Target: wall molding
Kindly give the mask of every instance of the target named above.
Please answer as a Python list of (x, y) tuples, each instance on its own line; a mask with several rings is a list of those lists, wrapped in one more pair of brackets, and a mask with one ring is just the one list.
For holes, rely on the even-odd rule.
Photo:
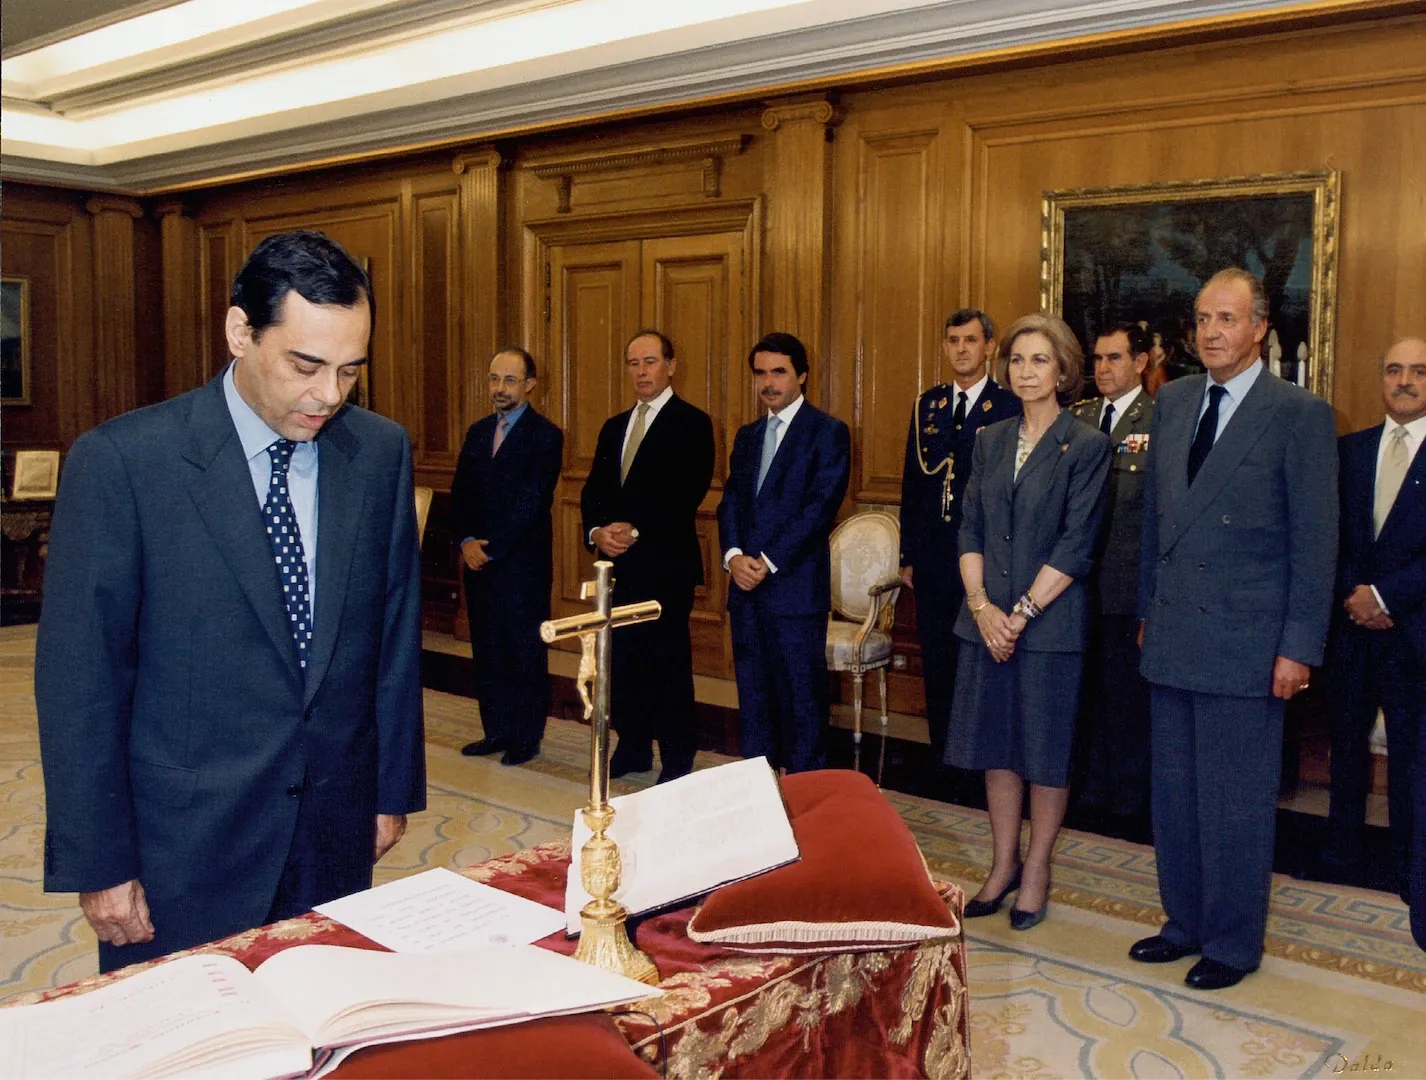
[(1317, 28), (1422, 13), (1416, 0), (1321, 0), (1309, 3), (1241, 0), (1116, 0), (1050, 5), (1044, 0), (1008, 0), (995, 6), (995, 17), (973, 21), (985, 6), (947, 0), (943, 3), (628, 63), (241, 138), (104, 165), (55, 162), (28, 156), (19, 145), (0, 162), (0, 176), (15, 180), (148, 195), (358, 161), (609, 120), (633, 119), (671, 110), (741, 103), (779, 93), (860, 86), (892, 79), (932, 79), (1002, 67), (1162, 49), (1181, 44)]

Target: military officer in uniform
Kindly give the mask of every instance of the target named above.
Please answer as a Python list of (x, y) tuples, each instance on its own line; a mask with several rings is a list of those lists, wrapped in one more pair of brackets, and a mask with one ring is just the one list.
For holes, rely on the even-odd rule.
[(1142, 521), (1142, 487), (1154, 402), (1142, 383), (1151, 358), (1147, 332), (1138, 323), (1124, 322), (1109, 326), (1096, 337), (1092, 366), (1099, 395), (1076, 403), (1071, 410), (1078, 419), (1110, 436), (1112, 447), (1111, 478), (1095, 573), (1091, 583), (1092, 622), (1076, 743), (1073, 782), (1075, 808), (1089, 826), (1147, 842), (1146, 820), (1149, 784), (1149, 698), (1147, 685), (1138, 670), (1140, 657), (1137, 641), (1138, 566)]
[(988, 425), (1021, 413), (1020, 399), (989, 377), (988, 365), (994, 354), (994, 327), (987, 313), (977, 309), (961, 309), (948, 316), (943, 329), (942, 354), (953, 375), (952, 382), (936, 384), (921, 393), (915, 403), (908, 434), (902, 484), (901, 523), (901, 577), (915, 598), (931, 744), (927, 766), (936, 770), (942, 761), (955, 679), (957, 642), (952, 629), (964, 595), (958, 564), (958, 535), (962, 520), (961, 504), (970, 474), (971, 452), (977, 432)]

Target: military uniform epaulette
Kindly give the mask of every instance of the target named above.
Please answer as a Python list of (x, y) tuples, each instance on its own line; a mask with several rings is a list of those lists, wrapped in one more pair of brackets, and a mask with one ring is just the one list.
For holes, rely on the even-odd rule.
[(1073, 403), (1069, 408), (1076, 409), (1089, 406), (1089, 405), (1098, 403), (1102, 399), (1098, 396), (1092, 396), (1080, 400)]

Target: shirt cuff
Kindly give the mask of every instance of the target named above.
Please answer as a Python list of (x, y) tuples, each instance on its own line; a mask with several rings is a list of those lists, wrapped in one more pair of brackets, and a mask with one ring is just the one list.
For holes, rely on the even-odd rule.
[(1372, 585), (1368, 585), (1378, 605), (1385, 614), (1390, 615), (1389, 611), (1376, 587)]
[(731, 547), (724, 554), (722, 565), (724, 570), (728, 570), (731, 559), (736, 556), (743, 554), (742, 548), (736, 547)]
[(594, 545), (593, 534), (600, 526), (595, 526), (588, 530), (587, 537), (587, 543), (590, 547)]
[(771, 574), (775, 574), (778, 572), (778, 568), (766, 554), (765, 552), (760, 552), (760, 556)]

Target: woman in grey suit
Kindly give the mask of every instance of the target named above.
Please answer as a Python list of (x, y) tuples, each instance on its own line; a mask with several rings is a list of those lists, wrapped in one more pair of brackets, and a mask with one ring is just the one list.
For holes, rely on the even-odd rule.
[[(1068, 799), (1068, 770), (1089, 612), (1086, 585), (1102, 515), (1111, 459), (1109, 438), (1079, 422), (1062, 406), (1076, 399), (1083, 381), (1083, 351), (1067, 325), (1057, 317), (1034, 313), (1014, 322), (1003, 339), (1010, 387), (1021, 400), (1024, 414), (983, 428), (975, 442), (959, 540), (961, 573), (967, 595), (954, 628), (959, 641), (957, 677), (945, 761), (963, 768), (985, 770), (994, 853), (989, 879), (963, 912), (969, 918), (995, 913), (1011, 890), (1020, 889), (1009, 919), (1013, 929), (1029, 929), (1044, 919), (1050, 885), (1050, 859)], [(1022, 864), (1019, 841), (1025, 783), (1030, 783), (1031, 838)]]

